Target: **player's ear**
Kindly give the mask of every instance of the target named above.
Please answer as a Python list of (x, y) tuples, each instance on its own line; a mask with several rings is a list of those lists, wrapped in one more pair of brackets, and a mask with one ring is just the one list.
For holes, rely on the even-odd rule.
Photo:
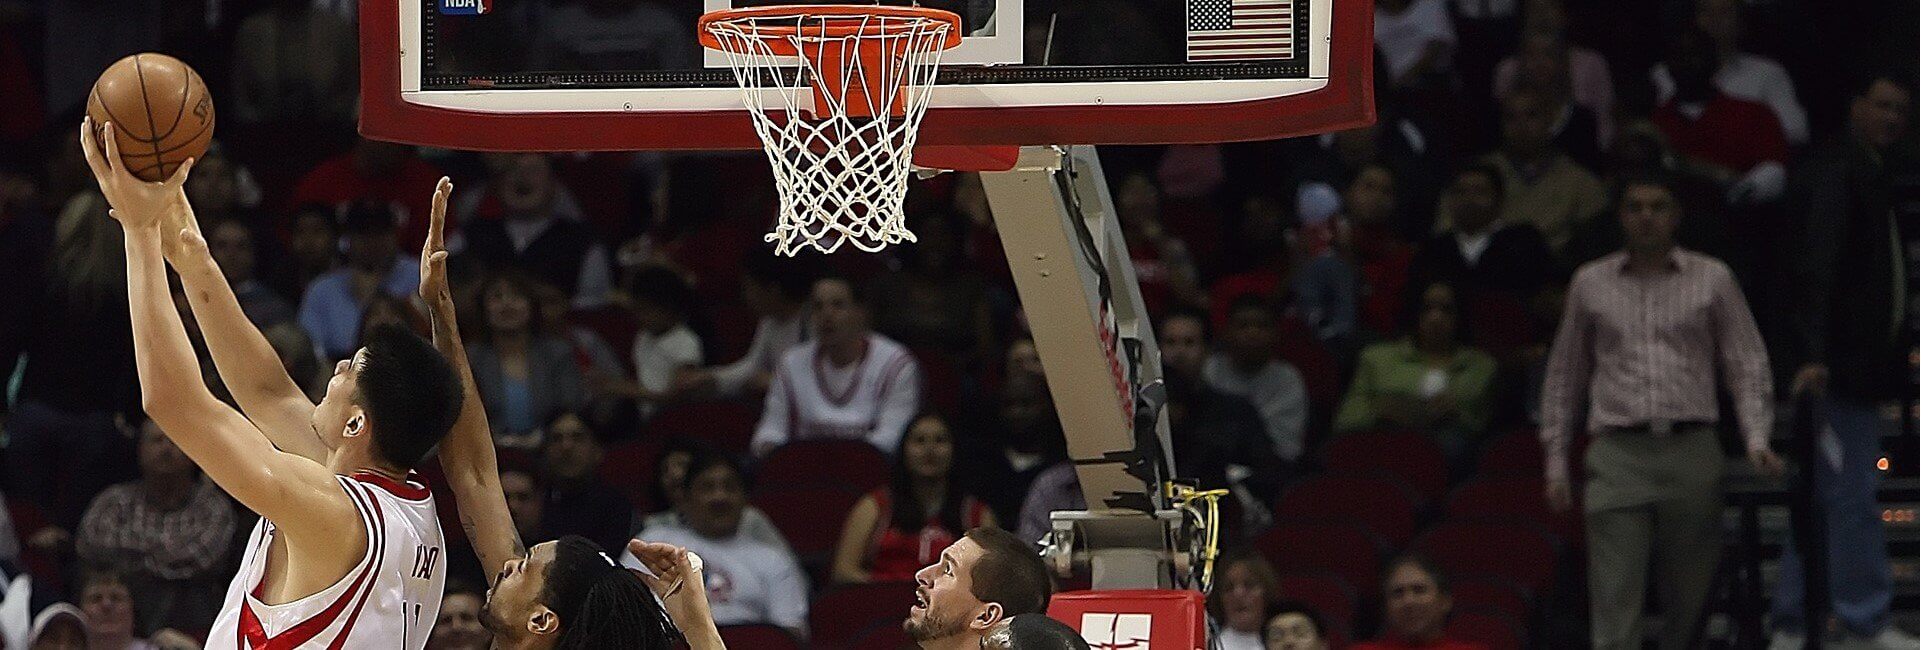
[(527, 628), (533, 635), (549, 635), (558, 634), (560, 626), (559, 616), (544, 605), (536, 605), (534, 611), (527, 622)]
[(363, 409), (357, 405), (349, 408), (349, 415), (344, 428), (344, 437), (357, 437), (366, 433), (368, 425), (367, 416)]
[(989, 630), (1004, 620), (1004, 609), (1000, 603), (989, 602), (984, 604), (977, 612), (976, 616), (970, 622), (970, 627), (983, 631)]

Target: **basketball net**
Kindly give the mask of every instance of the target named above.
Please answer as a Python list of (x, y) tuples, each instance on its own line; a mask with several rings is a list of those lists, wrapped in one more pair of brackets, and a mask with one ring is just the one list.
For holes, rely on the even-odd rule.
[(959, 44), (959, 17), (949, 12), (922, 8), (816, 5), (718, 11), (703, 16), (700, 24), (702, 43), (724, 53), (743, 92), (743, 100), (769, 159), (780, 196), (779, 221), (767, 238), (781, 255), (794, 256), (805, 246), (830, 254), (846, 243), (870, 253), (916, 237), (905, 227), (904, 204), (916, 136), (929, 101), (943, 51)]

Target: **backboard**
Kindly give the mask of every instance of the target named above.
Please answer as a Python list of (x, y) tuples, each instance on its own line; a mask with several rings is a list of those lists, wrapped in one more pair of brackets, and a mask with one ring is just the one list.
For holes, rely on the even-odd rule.
[[(920, 5), (953, 11), (962, 17), (963, 43), (945, 54), (919, 140), (921, 145), (1117, 144), (1190, 143), (1268, 139), (1354, 127), (1372, 121), (1372, 8), (1369, 0), (920, 0)], [(362, 134), (378, 139), (471, 150), (523, 151), (759, 148), (734, 77), (720, 54), (699, 47), (694, 24), (707, 11), (768, 4), (766, 0), (361, 0)]]

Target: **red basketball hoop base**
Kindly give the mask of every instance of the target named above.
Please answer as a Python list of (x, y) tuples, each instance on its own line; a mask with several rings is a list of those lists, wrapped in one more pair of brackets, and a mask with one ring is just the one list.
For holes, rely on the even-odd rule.
[(1046, 614), (1078, 631), (1094, 650), (1111, 650), (1147, 648), (1153, 650), (1200, 650), (1207, 647), (1205, 606), (1202, 593), (1188, 590), (1108, 590), (1066, 592), (1053, 595)]
[(1005, 171), (1013, 168), (1019, 156), (1019, 145), (918, 145), (913, 151), (913, 165), (918, 168), (945, 171), (963, 171), (982, 172)]

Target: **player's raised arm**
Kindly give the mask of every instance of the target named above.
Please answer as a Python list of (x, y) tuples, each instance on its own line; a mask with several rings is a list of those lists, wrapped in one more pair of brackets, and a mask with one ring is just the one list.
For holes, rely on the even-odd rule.
[(144, 410), (176, 444), (221, 486), (253, 510), (275, 520), (350, 525), (359, 516), (345, 500), (331, 472), (317, 462), (276, 450), (246, 418), (214, 397), (201, 378), (199, 365), (168, 287), (162, 249), (163, 225), (178, 220), (187, 203), (181, 187), (193, 162), (189, 160), (165, 183), (147, 183), (134, 178), (121, 166), (111, 124), (105, 125), (105, 154), (94, 140), (91, 121), (84, 121), (80, 133), (85, 157), (112, 209), (111, 214), (124, 225), (130, 312)]
[(286, 371), (272, 345), (244, 313), (232, 289), (208, 249), (189, 206), (183, 201), (180, 205), (185, 219), (178, 231), (161, 233), (177, 245), (164, 247), (168, 259), (180, 277), (189, 302), (220, 376), (245, 415), (261, 429), (276, 448), (325, 464), (330, 450), (312, 424), (315, 405)]
[(445, 476), (460, 505), (461, 524), (475, 550), (491, 586), (506, 563), (528, 555), (512, 521), (499, 480), (497, 461), (489, 424), (459, 334), (452, 295), (448, 285), (444, 241), (445, 212), (453, 184), (444, 176), (439, 182), (433, 197), (429, 231), (421, 252), (420, 295), (426, 303), (432, 323), (434, 344), (460, 377), (465, 397), (461, 413), (441, 445), (440, 458)]

